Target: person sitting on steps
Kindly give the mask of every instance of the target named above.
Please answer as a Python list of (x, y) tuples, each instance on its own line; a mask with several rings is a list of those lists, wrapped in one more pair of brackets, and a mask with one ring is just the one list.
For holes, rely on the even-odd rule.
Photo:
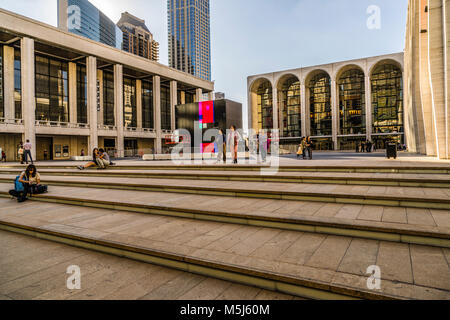
[(83, 166), (78, 166), (77, 168), (80, 170), (84, 170), (90, 167), (98, 166), (100, 167), (98, 168), (103, 168), (104, 166), (102, 162), (102, 166), (99, 166), (99, 162), (98, 164), (97, 159), (100, 157), (99, 150), (98, 148), (94, 148), (93, 153), (93, 160), (89, 162)]

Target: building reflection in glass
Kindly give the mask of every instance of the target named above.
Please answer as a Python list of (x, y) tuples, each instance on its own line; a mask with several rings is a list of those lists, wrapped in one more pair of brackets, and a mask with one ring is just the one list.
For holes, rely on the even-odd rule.
[(107, 126), (115, 126), (115, 115), (114, 108), (115, 104), (114, 87), (114, 74), (110, 72), (104, 71), (103, 72), (103, 124)]
[(366, 134), (366, 123), (365, 119), (366, 115), (365, 108), (365, 74), (359, 69), (353, 69), (344, 72), (338, 79), (339, 101), (339, 116), (340, 130), (339, 134), (341, 135)]
[(308, 85), (310, 96), (311, 136), (332, 136), (332, 123), (331, 100), (331, 83), (329, 75), (324, 72), (319, 72), (309, 81)]
[(143, 128), (150, 129), (154, 129), (154, 124), (153, 101), (153, 83), (149, 81), (142, 81), (142, 124)]
[(372, 92), (373, 132), (375, 134), (402, 133), (404, 124), (403, 121), (403, 85), (402, 72), (397, 66), (390, 64), (382, 64), (375, 68), (372, 74), (371, 80)]
[(124, 100), (124, 126), (127, 128), (137, 128), (137, 117), (136, 94), (136, 80), (128, 78), (124, 78), (123, 82)]
[(300, 94), (301, 89), (300, 82), (297, 77), (291, 76), (286, 79), (280, 83), (279, 97), (280, 101), (280, 114), (281, 118), (280, 125), (280, 132), (282, 137), (301, 137), (301, 92)]
[(68, 92), (68, 64), (64, 62), (42, 56), (36, 55), (36, 120), (66, 123), (69, 121)]
[(273, 129), (273, 95), (272, 86), (269, 81), (265, 81), (257, 88), (256, 95), (257, 93), (258, 121), (258, 128), (267, 130), (268, 129)]

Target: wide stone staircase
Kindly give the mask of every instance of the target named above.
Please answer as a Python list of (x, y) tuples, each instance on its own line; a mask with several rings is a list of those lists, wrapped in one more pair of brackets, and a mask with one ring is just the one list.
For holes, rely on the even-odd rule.
[[(21, 205), (9, 198), (8, 193), (14, 179), (23, 168), (19, 166), (0, 166), (0, 209), (0, 229), (19, 233), (202, 275), (311, 299), (450, 299), (450, 166), (440, 165), (371, 164), (367, 165), (314, 165), (310, 162), (303, 166), (281, 166), (276, 174), (261, 173), (261, 166), (171, 165), (120, 165), (107, 170), (77, 170), (71, 165), (50, 165), (38, 167), (43, 183), (49, 184), (49, 192)], [(370, 266), (379, 266), (381, 273), (381, 289), (370, 289), (371, 274), (367, 273)]]

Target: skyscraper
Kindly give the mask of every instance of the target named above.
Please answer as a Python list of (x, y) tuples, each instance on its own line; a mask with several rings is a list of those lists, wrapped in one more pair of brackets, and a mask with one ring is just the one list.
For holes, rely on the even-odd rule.
[(211, 64), (210, 31), (210, 9), (209, 0), (168, 0), (168, 24), (169, 46), (169, 66), (196, 76), (206, 80), (211, 80)]
[(123, 33), (123, 50), (140, 56), (155, 61), (159, 61), (159, 43), (154, 40), (153, 35), (146, 26), (145, 21), (134, 16), (127, 12), (121, 14), (123, 15), (117, 25)]
[(62, 29), (73, 33), (108, 45), (122, 50), (122, 45), (123, 35), (121, 31), (112, 20), (111, 20), (87, 0), (58, 0), (58, 28)]

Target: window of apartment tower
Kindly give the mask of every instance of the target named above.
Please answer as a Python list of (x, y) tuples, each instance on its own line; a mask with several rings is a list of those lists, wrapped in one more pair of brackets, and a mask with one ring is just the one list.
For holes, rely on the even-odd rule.
[(171, 130), (171, 118), (170, 93), (170, 87), (168, 87), (161, 85), (161, 129), (164, 130)]
[(154, 127), (154, 123), (153, 100), (153, 83), (148, 81), (142, 81), (142, 124), (143, 128), (149, 129), (153, 129)]
[(68, 93), (68, 64), (65, 62), (37, 55), (36, 58), (36, 120), (67, 123), (69, 118)]
[(112, 72), (103, 71), (103, 105), (104, 125), (109, 126), (114, 126), (115, 124), (114, 105), (115, 107), (114, 86), (114, 76)]
[(136, 94), (136, 80), (128, 78), (124, 78), (123, 82), (124, 84), (123, 88), (124, 94), (124, 126), (127, 128), (137, 128), (137, 117)]
[(77, 65), (77, 123), (83, 124), (87, 124), (87, 87), (87, 82), (86, 67), (81, 65)]
[(22, 119), (22, 102), (21, 79), (21, 53), (20, 49), (16, 48), (14, 50), (14, 91), (15, 113), (15, 119)]

